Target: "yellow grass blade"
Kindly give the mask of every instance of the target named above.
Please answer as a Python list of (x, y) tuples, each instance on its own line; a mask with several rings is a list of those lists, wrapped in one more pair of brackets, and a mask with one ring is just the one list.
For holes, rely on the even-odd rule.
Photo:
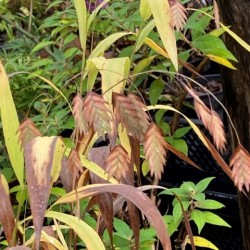
[(18, 140), (19, 134), (18, 136), (17, 130), (19, 126), (18, 116), (17, 113), (11, 92), (8, 78), (4, 68), (0, 60), (0, 115), (3, 129), (3, 133), (5, 140), (6, 147), (7, 149), (11, 164), (15, 172), (17, 178), (21, 186), (23, 187), (24, 171), (24, 160), (20, 145), (19, 146)]

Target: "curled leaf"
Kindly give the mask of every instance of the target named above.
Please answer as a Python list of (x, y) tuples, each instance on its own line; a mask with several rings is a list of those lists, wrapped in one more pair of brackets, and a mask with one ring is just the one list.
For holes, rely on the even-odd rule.
[(232, 176), (235, 184), (238, 188), (241, 192), (244, 186), (249, 193), (250, 179), (250, 155), (248, 151), (240, 144), (239, 144), (234, 152), (230, 161), (230, 165), (232, 168)]
[(158, 126), (154, 123), (152, 123), (149, 128), (145, 136), (144, 146), (145, 156), (149, 163), (149, 164), (151, 175), (155, 175), (156, 177), (160, 179), (163, 171), (164, 166), (166, 162), (166, 152), (164, 148), (165, 142), (162, 136), (162, 132)]

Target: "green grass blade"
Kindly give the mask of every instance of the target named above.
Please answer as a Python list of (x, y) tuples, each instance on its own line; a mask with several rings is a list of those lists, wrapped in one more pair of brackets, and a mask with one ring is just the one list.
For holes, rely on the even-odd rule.
[(19, 122), (17, 113), (13, 99), (7, 75), (0, 60), (0, 113), (3, 130), (3, 134), (5, 139), (5, 142), (11, 164), (14, 170), (21, 187), (23, 186), (24, 182), (24, 160), (22, 151), (18, 141), (18, 137), (17, 130), (19, 126)]

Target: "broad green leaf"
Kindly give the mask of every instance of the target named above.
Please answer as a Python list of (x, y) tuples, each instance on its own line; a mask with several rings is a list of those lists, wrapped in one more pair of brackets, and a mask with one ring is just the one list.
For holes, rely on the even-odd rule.
[(17, 113), (11, 92), (8, 78), (4, 68), (0, 60), (0, 116), (2, 124), (3, 133), (6, 147), (12, 167), (21, 186), (23, 187), (24, 171), (24, 161), (23, 154), (20, 147), (18, 139), (19, 135), (17, 131), (19, 124)]
[(50, 41), (44, 41), (42, 42), (41, 42), (34, 47), (31, 52), (31, 54), (33, 54), (38, 51), (52, 44), (54, 44), (54, 42)]
[(161, 78), (159, 78), (155, 80), (151, 83), (149, 91), (149, 96), (150, 102), (152, 105), (156, 105), (162, 92), (164, 88), (164, 84)]
[(204, 201), (199, 204), (198, 207), (204, 209), (219, 209), (225, 207), (223, 204), (217, 201), (209, 199), (208, 199)]
[(204, 202), (204, 201), (206, 197), (204, 193), (196, 193), (194, 197), (192, 198), (197, 201), (198, 201), (198, 203)]
[[(149, 22), (141, 31), (138, 36), (135, 49), (135, 52), (137, 52), (141, 47), (145, 41), (145, 40), (148, 36), (150, 32), (154, 29), (155, 25), (155, 21), (153, 20)], [(146, 1), (148, 0), (144, 0)]]
[(183, 182), (183, 183), (180, 187), (180, 188), (185, 190), (190, 194), (194, 194), (195, 190), (195, 184), (193, 182), (187, 181), (188, 182)]
[[(240, 45), (248, 51), (250, 52), (250, 45), (247, 43), (232, 31), (226, 26), (224, 24), (220, 23), (220, 24), (228, 34), (234, 38)], [(202, 10), (197, 10), (198, 11), (206, 15), (211, 17), (212, 18), (214, 17), (210, 15)], [(195, 9), (191, 9), (193, 10), (197, 11)]]
[(237, 70), (230, 61), (225, 58), (217, 56), (211, 54), (207, 54), (207, 55), (210, 59), (211, 60), (231, 69), (236, 70)]
[(176, 71), (178, 71), (178, 67), (177, 52), (176, 40), (174, 30), (171, 24), (170, 6), (168, 1), (164, 0), (148, 0), (149, 5), (155, 21), (156, 25), (158, 31), (164, 46), (169, 56), (169, 57), (173, 64)]
[(96, 67), (100, 72), (102, 76), (102, 90), (103, 96), (108, 102), (110, 105), (112, 102), (112, 92), (123, 93), (126, 82), (129, 72), (130, 66), (130, 62), (129, 58), (117, 58), (107, 59), (103, 57), (97, 57), (99, 58), (94, 58), (90, 60), (94, 63)]
[(86, 245), (88, 249), (96, 249), (105, 250), (105, 246), (103, 245), (102, 241), (95, 230), (79, 218), (63, 213), (53, 211), (49, 211), (46, 213), (46, 217), (53, 218), (58, 220), (70, 226), (75, 232), (78, 236)]
[(133, 33), (127, 32), (117, 32), (119, 33), (115, 33), (104, 39), (100, 42), (92, 52), (89, 57), (91, 59), (98, 57), (102, 57), (105, 51), (116, 41), (122, 37), (127, 35), (131, 35)]
[(123, 221), (119, 219), (115, 218), (114, 219), (114, 227), (117, 233), (119, 233), (119, 237), (120, 236), (126, 239), (131, 239), (133, 235), (133, 233), (129, 226)]
[(192, 44), (195, 48), (200, 50), (201, 51), (206, 55), (211, 54), (215, 56), (221, 57), (232, 60), (237, 62), (237, 60), (233, 55), (226, 47), (222, 40), (220, 38), (210, 35), (206, 34), (202, 36), (201, 36), (196, 39), (192, 41)]
[(206, 220), (204, 212), (196, 209), (194, 209), (191, 214), (191, 220), (192, 218), (195, 223), (198, 229), (198, 233), (200, 234), (206, 222)]
[(195, 185), (195, 191), (196, 193), (200, 193), (204, 191), (210, 183), (215, 177), (210, 177), (206, 178), (202, 180)]
[(186, 141), (182, 139), (174, 139), (173, 142), (173, 144), (172, 144), (174, 148), (181, 152), (185, 155), (187, 156), (188, 154), (188, 146)]
[(231, 227), (227, 222), (217, 215), (211, 212), (205, 211), (204, 211), (206, 223), (207, 223), (220, 226)]
[(143, 20), (146, 21), (149, 19), (152, 14), (150, 8), (148, 1), (149, 0), (141, 0), (140, 3), (140, 13)]
[(159, 238), (164, 249), (171, 249), (171, 245), (169, 237), (167, 233), (166, 227), (159, 211), (155, 205), (150, 199), (150, 198), (141, 191), (133, 186), (121, 184), (94, 184), (86, 186), (77, 189), (77, 192), (74, 191), (66, 194), (65, 196), (58, 199), (54, 204), (54, 205), (58, 204), (65, 203), (75, 202), (76, 200), (99, 194), (107, 192), (114, 192), (119, 194), (123, 196), (127, 199), (131, 201), (145, 215), (150, 223), (156, 230)]
[[(202, 237), (198, 236), (193, 236), (193, 238), (195, 246), (205, 248), (209, 248), (215, 250), (219, 250), (213, 243), (206, 239)], [(187, 243), (191, 244), (190, 239), (189, 240), (188, 238)]]
[(188, 133), (191, 128), (189, 125), (188, 127), (186, 127), (178, 128), (174, 133), (173, 137), (177, 139), (177, 138), (181, 138)]
[[(176, 224), (183, 216), (183, 215), (180, 202), (178, 202), (178, 203), (174, 205), (173, 211), (173, 215), (174, 221)], [(182, 203), (184, 211), (187, 211), (188, 207), (189, 207), (190, 203), (189, 201), (182, 201)]]

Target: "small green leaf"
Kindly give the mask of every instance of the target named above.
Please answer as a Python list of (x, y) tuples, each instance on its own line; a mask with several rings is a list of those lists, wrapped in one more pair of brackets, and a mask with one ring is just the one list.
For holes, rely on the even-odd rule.
[(209, 199), (206, 200), (201, 203), (200, 203), (198, 207), (204, 209), (219, 209), (225, 207), (223, 204), (217, 201)]
[[(183, 216), (183, 215), (180, 202), (179, 202), (174, 206), (173, 211), (173, 215), (175, 223), (179, 221)], [(190, 202), (188, 201), (182, 201), (182, 204), (185, 211), (187, 210), (190, 204)]]
[(166, 195), (176, 195), (180, 197), (189, 197), (188, 191), (187, 193), (186, 190), (185, 190), (178, 188), (170, 188), (172, 189), (167, 189), (161, 192), (160, 193), (159, 195), (165, 194)]
[(156, 105), (162, 92), (164, 88), (164, 84), (161, 78), (157, 78), (159, 79), (154, 80), (151, 85), (149, 91), (149, 96), (150, 102), (152, 105)]
[(206, 211), (204, 212), (205, 216), (206, 223), (208, 223), (214, 225), (229, 227), (232, 227), (229, 224), (220, 217), (217, 215), (211, 212)]
[(149, 173), (150, 169), (148, 160), (145, 159), (142, 164), (142, 170), (141, 168), (142, 172), (142, 173), (144, 177)]
[(194, 209), (191, 214), (191, 220), (192, 218), (195, 223), (198, 229), (198, 233), (200, 234), (202, 229), (204, 226), (206, 222), (206, 218), (204, 212), (203, 212), (199, 210)]
[(186, 155), (187, 157), (188, 153), (188, 146), (185, 140), (181, 139), (174, 139), (173, 144), (172, 144), (174, 148), (175, 148), (179, 151)]
[(54, 44), (54, 42), (50, 41), (44, 41), (38, 44), (32, 49), (31, 54), (32, 54), (48, 46), (52, 44)]
[(129, 226), (123, 221), (119, 219), (115, 218), (114, 221), (114, 227), (116, 231), (119, 236), (125, 239), (130, 240), (133, 234), (133, 233)]
[(177, 129), (174, 133), (173, 137), (177, 139), (181, 138), (188, 133), (191, 128), (189, 125), (188, 127), (184, 127)]
[(195, 191), (196, 193), (200, 193), (204, 191), (210, 183), (215, 177), (210, 177), (206, 178), (202, 180), (198, 183), (197, 183), (195, 187)]
[(203, 193), (199, 193), (195, 194), (194, 198), (196, 201), (203, 202), (205, 201), (205, 194)]
[(183, 182), (183, 183), (180, 187), (180, 188), (185, 190), (190, 194), (195, 194), (195, 184), (192, 182)]

